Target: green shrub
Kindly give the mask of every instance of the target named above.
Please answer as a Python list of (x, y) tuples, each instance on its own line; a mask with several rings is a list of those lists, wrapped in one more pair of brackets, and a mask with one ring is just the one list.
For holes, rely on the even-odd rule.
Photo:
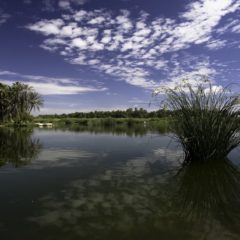
[(104, 118), (106, 119), (101, 119), (101, 122), (103, 126), (108, 127), (115, 126), (116, 125), (116, 121), (112, 118)]
[(165, 89), (166, 93), (166, 107), (176, 113), (173, 117), (173, 129), (176, 134), (179, 141), (182, 146), (185, 153), (185, 157), (186, 161), (206, 161), (212, 159), (224, 159), (228, 154), (232, 150), (240, 144), (240, 136), (239, 132), (240, 128), (237, 107), (239, 100), (238, 96), (234, 96), (231, 92), (229, 88), (225, 88), (213, 86), (209, 81), (206, 82), (201, 82), (195, 86), (193, 86), (189, 83), (187, 83), (174, 89), (169, 88)]
[(79, 119), (81, 120), (77, 120), (77, 123), (80, 125), (84, 126), (88, 126), (88, 124), (89, 120), (87, 119)]

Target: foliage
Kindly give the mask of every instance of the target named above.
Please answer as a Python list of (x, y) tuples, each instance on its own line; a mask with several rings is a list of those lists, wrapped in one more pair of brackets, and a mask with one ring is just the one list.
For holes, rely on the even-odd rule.
[(239, 145), (240, 141), (240, 137), (239, 133), (240, 127), (237, 107), (239, 100), (238, 96), (233, 95), (229, 87), (224, 88), (222, 87), (212, 85), (209, 80), (202, 79), (194, 86), (189, 81), (185, 80), (183, 85), (178, 86), (174, 88), (165, 88), (166, 98), (164, 102), (167, 109), (171, 110), (175, 112), (174, 117), (174, 122), (173, 127), (178, 139), (182, 146), (185, 153), (186, 161), (205, 161), (211, 159), (222, 159), (226, 157), (230, 151)]
[(142, 108), (133, 108), (135, 109), (130, 108), (126, 110), (105, 111), (84, 112), (78, 112), (67, 114), (40, 115), (39, 117), (43, 119), (51, 119), (58, 118), (62, 119), (67, 118), (78, 118), (82, 119), (89, 118), (87, 119), (98, 118), (114, 118), (118, 119), (129, 118), (160, 118), (169, 116), (171, 113), (170, 111), (166, 111), (160, 110), (149, 112)]
[(43, 104), (43, 100), (41, 96), (30, 86), (17, 82), (10, 86), (0, 83), (0, 122), (2, 122), (12, 120), (16, 123), (20, 123), (23, 121), (27, 121), (31, 119), (31, 118), (30, 114), (32, 110), (39, 110), (39, 109)]

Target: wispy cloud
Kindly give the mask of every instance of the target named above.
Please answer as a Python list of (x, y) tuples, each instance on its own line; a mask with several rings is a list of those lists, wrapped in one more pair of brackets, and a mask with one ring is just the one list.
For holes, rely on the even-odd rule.
[(76, 6), (83, 5), (88, 2), (90, 1), (88, 0), (59, 0), (58, 4), (60, 8), (67, 10), (72, 9), (72, 5), (78, 5)]
[[(221, 49), (228, 44), (224, 38), (227, 29), (220, 30), (219, 23), (223, 20), (227, 22), (228, 16), (232, 13), (239, 11), (240, 2), (232, 0), (199, 0), (191, 3), (186, 6), (186, 10), (175, 19), (161, 17), (153, 18), (145, 12), (140, 12), (137, 18), (132, 16), (131, 12), (127, 10), (121, 10), (118, 12), (114, 12), (102, 9), (87, 11), (86, 10), (74, 11), (71, 9), (60, 18), (54, 19), (44, 19), (29, 25), (25, 28), (45, 35), (45, 39), (41, 47), (52, 52), (56, 51), (72, 64), (89, 66), (88, 67), (99, 71), (118, 80), (122, 80), (132, 85), (150, 89), (154, 88), (160, 84), (155, 75), (162, 76), (166, 79), (173, 76), (170, 72), (183, 74), (186, 70), (182, 68), (184, 59), (182, 57), (181, 52), (195, 46), (206, 47), (214, 51)], [(63, 0), (62, 2), (69, 2), (61, 5), (67, 10), (70, 3), (77, 4), (81, 4), (85, 1), (67, 1)], [(238, 33), (239, 26), (236, 22), (231, 25), (231, 32)], [(199, 67), (198, 60), (192, 67), (191, 72), (197, 72)], [(178, 63), (168, 60), (177, 55), (174, 59), (178, 59)], [(220, 40), (215, 34), (222, 34)], [(212, 68), (210, 63), (208, 69)]]
[(8, 20), (11, 16), (12, 15), (5, 13), (1, 8), (0, 11), (0, 26)]
[(9, 71), (0, 71), (0, 82), (11, 85), (13, 83), (17, 81), (19, 81), (30, 85), (34, 87), (40, 94), (45, 95), (65, 95), (78, 94), (92, 92), (103, 91), (108, 90), (102, 86), (101, 83), (95, 84), (97, 86), (90, 86), (86, 84), (87, 83), (78, 79), (68, 78), (58, 78), (42, 76), (32, 75), (26, 75), (13, 72)]
[(236, 19), (230, 18), (221, 28), (217, 29), (217, 33), (222, 35), (223, 34), (227, 33), (228, 32), (236, 33), (240, 33), (240, 19)]
[(222, 40), (218, 39), (220, 40), (213, 40), (208, 42), (206, 46), (207, 46), (207, 48), (211, 50), (215, 50), (223, 48), (227, 46), (228, 44), (227, 40)]
[(32, 0), (24, 0), (23, 3), (26, 4), (32, 4)]
[(44, 8), (41, 10), (48, 11), (52, 12), (60, 9), (61, 10), (68, 10), (73, 11), (73, 8), (76, 6), (81, 6), (90, 1), (91, 0), (42, 0)]
[(58, 8), (55, 7), (57, 6), (55, 0), (43, 0), (42, 2), (43, 6), (42, 10), (45, 11), (53, 12), (54, 11)]
[[(87, 87), (69, 86), (62, 86), (52, 83), (45, 83), (27, 82), (23, 82), (22, 80), (22, 83), (25, 83), (35, 88), (37, 91), (38, 92), (43, 95), (68, 95), (85, 93), (89, 92), (93, 92), (102, 91), (107, 90), (103, 88), (102, 89), (98, 89), (93, 87)], [(10, 85), (14, 83), (15, 81), (6, 80), (4, 79), (0, 79), (0, 82)]]

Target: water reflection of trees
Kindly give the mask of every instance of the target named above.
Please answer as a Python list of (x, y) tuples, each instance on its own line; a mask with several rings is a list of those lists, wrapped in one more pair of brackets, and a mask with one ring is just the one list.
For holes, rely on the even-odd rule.
[(143, 136), (152, 131), (154, 132), (161, 133), (165, 133), (169, 132), (165, 125), (161, 126), (157, 125), (148, 125), (146, 126), (142, 124), (134, 124), (130, 126), (121, 124), (117, 125), (110, 126), (100, 125), (102, 124), (98, 124), (94, 125), (86, 125), (88, 126), (80, 125), (71, 125), (63, 127), (60, 129), (65, 130), (64, 129), (76, 132), (88, 132), (96, 134), (106, 133), (110, 133), (114, 135), (138, 136)]
[(20, 167), (29, 164), (32, 160), (36, 158), (40, 150), (41, 146), (39, 142), (39, 139), (36, 139), (32, 137), (33, 131), (32, 129), (26, 128), (17, 129), (11, 128), (0, 128), (0, 166), (6, 165), (8, 164), (14, 167)]

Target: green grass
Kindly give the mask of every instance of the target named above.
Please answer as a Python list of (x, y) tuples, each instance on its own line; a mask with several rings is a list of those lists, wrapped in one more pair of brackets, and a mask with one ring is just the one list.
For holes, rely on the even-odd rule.
[(166, 101), (168, 108), (175, 111), (173, 126), (173, 128), (182, 147), (185, 153), (185, 157), (186, 161), (207, 161), (213, 159), (224, 159), (229, 153), (232, 150), (240, 144), (240, 137), (239, 133), (240, 127), (238, 113), (236, 107), (238, 103), (238, 96), (233, 96), (227, 88), (218, 89), (214, 88), (211, 84), (207, 84), (208, 91), (205, 84), (200, 84), (194, 88), (188, 83), (185, 87), (179, 87), (175, 89), (167, 89), (167, 101)]
[(35, 124), (37, 122), (46, 123), (48, 122), (53, 123), (53, 127), (58, 128), (66, 128), (71, 130), (97, 132), (106, 132), (110, 131), (122, 133), (126, 132), (130, 135), (138, 131), (140, 133), (145, 133), (148, 131), (157, 131), (160, 133), (166, 133), (169, 129), (170, 122), (168, 118), (57, 118), (53, 119), (43, 118), (36, 117), (34, 120)]
[(166, 122), (168, 118), (110, 118), (112, 117), (104, 118), (45, 118), (35, 117), (34, 120), (35, 123), (39, 122), (44, 123), (51, 122), (49, 123), (62, 124), (66, 124), (66, 125), (70, 124), (89, 125), (99, 125), (99, 124), (109, 126), (113, 125), (126, 124), (130, 126), (134, 124), (155, 123), (162, 121)]

